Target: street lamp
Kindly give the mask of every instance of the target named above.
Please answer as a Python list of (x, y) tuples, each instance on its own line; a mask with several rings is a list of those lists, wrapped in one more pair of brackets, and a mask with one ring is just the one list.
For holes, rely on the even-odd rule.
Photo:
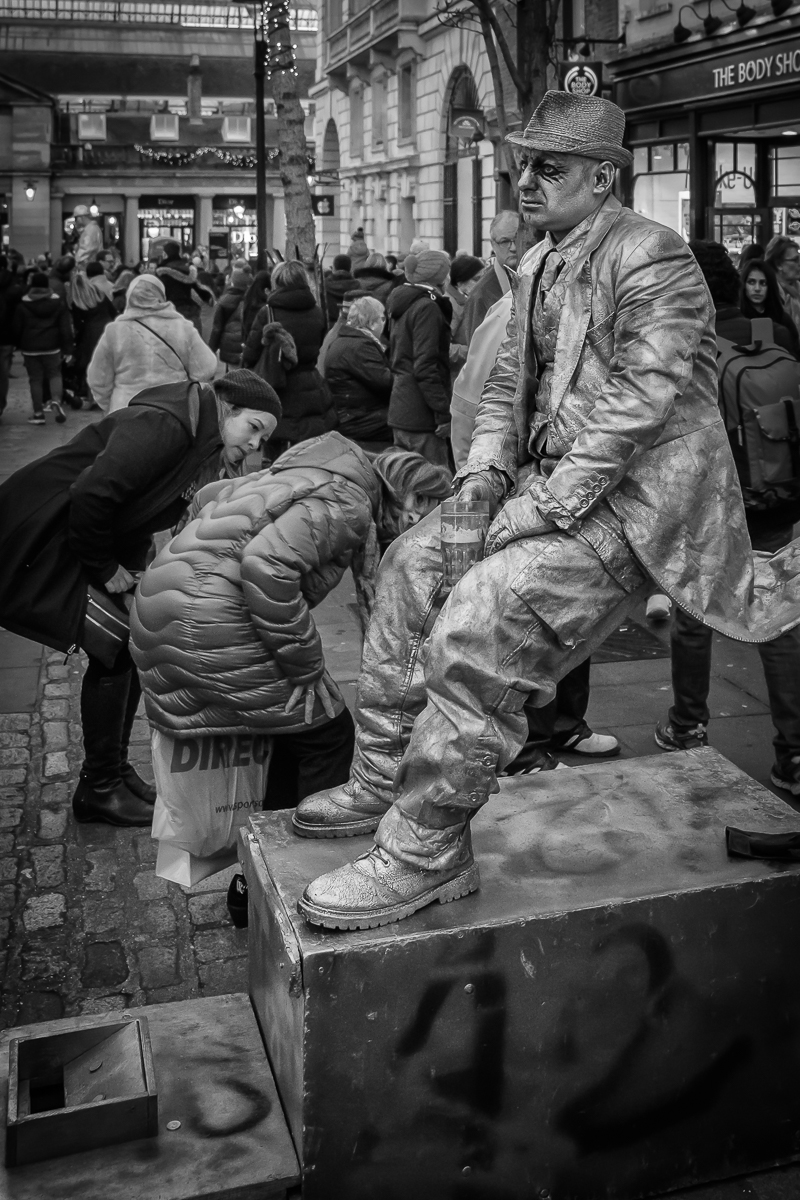
[(734, 9), (726, 0), (721, 0), (726, 8), (735, 13), (739, 26), (743, 27), (749, 23), (756, 15), (756, 11), (745, 3), (745, 0), (741, 0), (738, 8)]
[(94, 197), (93, 196), (91, 202), (89, 206), (89, 215), (94, 218), (98, 217), (100, 212), (99, 206), (98, 206)]
[(28, 201), (33, 201), (36, 194), (36, 184), (32, 181), (27, 181), (25, 187), (25, 196)]
[[(688, 40), (692, 35), (692, 30), (682, 25), (681, 16), (682, 12), (687, 8), (694, 13), (694, 9), (688, 4), (683, 4), (679, 10), (679, 15), (678, 22), (673, 31), (673, 38), (675, 42), (679, 44)], [(712, 36), (721, 27), (722, 23), (721, 19), (711, 14), (711, 0), (708, 0), (709, 11), (707, 16), (703, 20), (703, 25), (706, 36)]]
[(256, 119), (256, 219), (257, 241), (257, 270), (263, 270), (266, 266), (267, 214), (266, 183), (265, 112), (264, 110), (267, 46), (265, 23), (265, 13), (262, 0), (258, 0), (254, 8), (254, 64)]

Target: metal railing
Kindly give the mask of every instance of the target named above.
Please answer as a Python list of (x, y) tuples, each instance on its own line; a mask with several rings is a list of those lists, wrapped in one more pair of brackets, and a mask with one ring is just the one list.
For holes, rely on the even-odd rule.
[[(0, 0), (0, 19), (31, 19), (57, 21), (96, 21), (139, 24), (150, 23), (197, 27), (222, 27), (232, 29), (253, 29), (253, 14), (243, 5), (232, 4), (176, 3), (160, 3), (150, 0), (140, 3), (135, 0)], [(296, 32), (316, 32), (318, 27), (318, 15), (312, 8), (291, 8), (290, 13), (290, 26)]]

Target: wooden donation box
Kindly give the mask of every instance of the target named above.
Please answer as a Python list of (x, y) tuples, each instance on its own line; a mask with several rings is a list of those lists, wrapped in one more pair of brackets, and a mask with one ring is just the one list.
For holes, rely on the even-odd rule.
[(724, 825), (775, 832), (800, 828), (800, 816), (710, 748), (505, 780), (472, 825), (483, 885), (477, 894), (447, 905), (435, 904), (399, 924), (354, 933), (314, 930), (296, 912), (296, 901), (308, 881), (367, 850), (370, 838), (308, 841), (293, 835), (288, 812), (257, 816), (243, 837), (243, 858), (250, 894), (251, 994), (302, 1167), (304, 1200), (421, 1200), (540, 1197), (561, 1200), (628, 1200), (791, 1160), (800, 1154), (800, 866), (727, 858)]
[(6, 1129), (6, 1160), (0, 1154), (0, 1197), (4, 1200), (276, 1200), (298, 1181), (297, 1162), (248, 995), (237, 994), (149, 1006), (103, 1017), (74, 1017), (0, 1032), (0, 1122)]

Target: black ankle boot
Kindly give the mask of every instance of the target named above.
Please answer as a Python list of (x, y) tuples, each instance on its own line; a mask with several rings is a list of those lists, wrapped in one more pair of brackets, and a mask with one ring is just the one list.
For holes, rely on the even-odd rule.
[(72, 808), (74, 817), (79, 823), (100, 822), (123, 827), (148, 827), (152, 824), (153, 808), (129, 790), (121, 780), (113, 786), (105, 788), (94, 787), (84, 778), (83, 771), (72, 800)]
[(128, 750), (133, 726), (141, 695), (141, 687), (137, 671), (134, 667), (130, 674), (128, 696), (123, 723), (121, 743), (121, 761), (120, 776), (128, 791), (151, 806), (155, 804), (157, 796), (156, 788), (142, 779), (128, 759)]
[(130, 792), (150, 806), (155, 804), (157, 797), (157, 791), (154, 785), (148, 784), (138, 773), (131, 763), (126, 761), (122, 764), (120, 774), (122, 781)]
[(226, 903), (232, 922), (236, 928), (244, 928), (248, 926), (248, 889), (245, 877), (241, 874), (235, 874), (232, 879), (229, 886)]
[(81, 713), (85, 756), (78, 786), (73, 797), (73, 813), (78, 822), (98, 821), (117, 826), (149, 826), (152, 821), (152, 807), (130, 790), (122, 780), (123, 740), (128, 713), (128, 705), (132, 674), (130, 670), (114, 674), (106, 673), (95, 659), (90, 659), (90, 664), (84, 676), (81, 695)]

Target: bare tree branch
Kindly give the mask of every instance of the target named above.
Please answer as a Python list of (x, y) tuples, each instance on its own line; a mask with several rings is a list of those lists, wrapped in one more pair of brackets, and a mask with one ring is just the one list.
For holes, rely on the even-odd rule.
[(481, 10), (481, 26), (492, 78), (495, 95), (495, 107), (502, 148), (512, 182), (513, 190), (517, 194), (519, 177), (516, 161), (511, 146), (505, 141), (508, 130), (505, 109), (503, 83), (497, 51), (491, 28), (488, 21)]
[(478, 12), (483, 25), (484, 19), (491, 28), (497, 46), (502, 56), (516, 91), (521, 99), (527, 96), (529, 91), (529, 86), (520, 73), (515, 59), (492, 5), (491, 0), (471, 0)]

